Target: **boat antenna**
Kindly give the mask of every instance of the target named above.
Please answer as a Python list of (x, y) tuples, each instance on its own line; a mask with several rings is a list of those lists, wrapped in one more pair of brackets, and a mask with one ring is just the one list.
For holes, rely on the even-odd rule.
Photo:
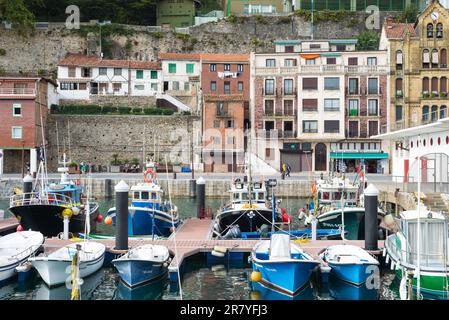
[(90, 189), (91, 179), (91, 168), (89, 165), (89, 170), (87, 179), (86, 188), (86, 196), (85, 215), (85, 243), (90, 233), (90, 204), (89, 200), (91, 188)]
[(248, 176), (248, 191), (249, 203), (251, 209), (252, 207), (252, 166), (251, 161), (252, 145), (251, 132), (248, 127), (248, 123), (247, 125), (247, 131), (249, 134), (249, 139), (248, 162), (248, 168), (247, 172)]
[[(421, 173), (421, 156), (419, 151), (418, 153), (418, 211), (417, 209), (418, 216), (417, 221), (418, 225), (417, 234), (417, 266), (416, 270), (417, 282), (417, 299), (420, 299), (421, 286), (420, 277), (420, 255), (421, 233), (421, 222), (420, 218), (421, 210), (421, 178), (422, 180)], [(418, 136), (418, 140), (421, 145), (421, 138), (419, 134)]]
[[(174, 222), (174, 220), (172, 212), (172, 205), (171, 190), (170, 186), (171, 184), (171, 180), (167, 179), (168, 192), (169, 200), (170, 204), (169, 204), (171, 220), (172, 224), (173, 231), (173, 235), (175, 254), (174, 259), (176, 259), (177, 273), (179, 289), (180, 297), (182, 301), (183, 299), (183, 294), (181, 282), (180, 271), (180, 267), (178, 255), (176, 236), (176, 230)], [(165, 153), (165, 160), (166, 172), (168, 178), (168, 176), (167, 156)]]

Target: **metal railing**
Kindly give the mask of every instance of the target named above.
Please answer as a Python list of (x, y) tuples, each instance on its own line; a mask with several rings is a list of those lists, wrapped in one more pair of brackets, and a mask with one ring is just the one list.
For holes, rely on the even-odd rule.
[(35, 95), (36, 93), (35, 89), (33, 88), (0, 88), (0, 94), (3, 95)]
[(11, 196), (10, 201), (10, 207), (14, 207), (30, 205), (46, 205), (73, 206), (74, 204), (71, 198), (65, 195), (57, 193), (51, 193), (43, 192), (45, 193), (35, 192), (29, 193), (24, 193)]

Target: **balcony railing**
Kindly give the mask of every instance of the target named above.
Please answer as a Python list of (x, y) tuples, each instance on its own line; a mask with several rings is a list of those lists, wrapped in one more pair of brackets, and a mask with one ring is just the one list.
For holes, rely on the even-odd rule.
[(33, 88), (0, 88), (0, 95), (9, 95), (13, 96), (14, 95), (22, 95), (20, 96), (26, 95), (30, 95), (32, 96), (36, 94), (36, 90)]
[(295, 116), (297, 115), (296, 110), (285, 110), (283, 111), (275, 111), (277, 112), (269, 111), (265, 111), (264, 114), (265, 117), (290, 117)]
[(372, 75), (377, 74), (386, 74), (390, 71), (389, 66), (373, 66), (365, 65), (355, 66), (333, 65), (301, 65), (297, 66), (291, 66), (269, 67), (257, 67), (255, 70), (258, 75), (284, 74), (307, 73), (340, 73), (363, 74), (368, 74)]
[(297, 134), (297, 131), (291, 130), (280, 130), (274, 129), (268, 130), (264, 129), (262, 130), (258, 130), (258, 136), (267, 139), (283, 139), (296, 138)]
[(389, 66), (383, 65), (374, 65), (372, 66), (368, 65), (360, 65), (355, 66), (347, 66), (345, 67), (345, 71), (346, 73), (365, 74), (385, 74), (389, 72), (390, 70)]

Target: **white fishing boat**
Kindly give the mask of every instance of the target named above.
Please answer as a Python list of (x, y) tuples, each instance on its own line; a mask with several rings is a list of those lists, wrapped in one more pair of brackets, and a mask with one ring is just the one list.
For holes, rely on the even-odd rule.
[(17, 274), (16, 269), (17, 266), (24, 262), (39, 249), (44, 242), (44, 237), (41, 232), (29, 231), (21, 231), (23, 232), (18, 232), (7, 235), (0, 238), (0, 282), (9, 279)]
[(87, 277), (100, 269), (103, 265), (106, 246), (100, 243), (87, 241), (86, 242), (74, 243), (65, 246), (51, 253), (47, 256), (43, 256), (33, 257), (29, 259), (33, 266), (38, 272), (45, 283), (50, 287), (60, 285), (71, 281), (71, 272), (73, 256), (79, 251), (79, 269), (81, 278)]

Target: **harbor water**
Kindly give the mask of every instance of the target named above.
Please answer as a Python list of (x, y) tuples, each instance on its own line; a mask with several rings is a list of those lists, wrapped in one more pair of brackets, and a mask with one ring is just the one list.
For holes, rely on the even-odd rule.
[[(213, 265), (207, 263), (206, 254), (199, 254), (185, 260), (185, 270), (182, 280), (183, 298), (195, 300), (258, 300), (285, 299), (287, 296), (280, 295), (257, 284), (253, 284), (249, 279), (252, 270), (246, 259), (237, 263), (231, 261), (225, 264)], [(100, 271), (85, 279), (81, 289), (81, 298), (88, 300), (168, 300), (179, 299), (178, 288), (166, 278), (130, 291), (121, 281), (115, 269), (111, 267), (104, 267)], [(398, 284), (392, 271), (382, 269), (379, 289), (358, 288), (333, 279), (326, 283), (314, 278), (306, 288), (293, 299), (302, 300), (394, 300), (399, 298)], [(31, 279), (24, 283), (18, 283), (16, 279), (0, 285), (0, 300), (27, 300), (31, 299), (50, 300), (70, 300), (70, 290), (64, 286), (49, 289), (37, 274)], [(181, 218), (187, 218), (197, 215), (195, 199), (189, 198), (174, 198), (173, 202), (177, 205)], [(305, 205), (307, 199), (283, 199), (280, 207), (285, 207), (294, 220), (294, 228), (300, 228), (302, 224), (298, 221), (298, 210)], [(207, 199), (206, 206), (214, 212), (229, 199)], [(108, 209), (114, 205), (114, 201), (101, 200), (100, 205), (100, 212), (105, 216)], [(113, 227), (101, 223), (98, 228), (100, 233), (108, 235), (115, 233)], [(8, 201), (0, 201), (0, 210), (5, 210), (5, 218), (11, 217), (7, 210), (9, 205)]]

